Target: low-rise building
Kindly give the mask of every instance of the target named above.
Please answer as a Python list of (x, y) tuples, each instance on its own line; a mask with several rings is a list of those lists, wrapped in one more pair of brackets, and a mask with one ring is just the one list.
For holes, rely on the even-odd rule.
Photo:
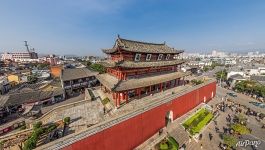
[(63, 67), (62, 65), (59, 65), (55, 66), (51, 66), (50, 68), (50, 72), (53, 77), (60, 77)]
[(223, 65), (236, 65), (236, 60), (234, 59), (228, 59), (230, 58), (224, 60), (226, 61), (224, 62), (225, 64)]
[(4, 77), (0, 77), (0, 95), (2, 95), (6, 93), (10, 90), (11, 86), (9, 83), (7, 78), (3, 76)]
[(250, 75), (250, 80), (256, 81), (257, 82), (263, 85), (265, 85), (265, 75), (252, 75), (251, 77)]
[(97, 79), (94, 77), (99, 73), (88, 70), (90, 69), (84, 68), (76, 68), (74, 69), (63, 69), (60, 76), (61, 80), (62, 88), (64, 89), (67, 96), (72, 96), (74, 93), (79, 92), (80, 92), (86, 88), (94, 85), (97, 83)]
[(228, 77), (228, 82), (230, 86), (230, 87), (234, 87), (235, 85), (238, 81), (243, 81), (247, 79), (245, 78), (240, 74), (234, 74)]
[(203, 60), (199, 61), (191, 61), (187, 64), (190, 66), (197, 66), (201, 68), (201, 69), (205, 67), (211, 66), (212, 65), (212, 61), (210, 60)]
[(22, 74), (19, 74), (15, 73), (17, 74), (11, 74), (7, 76), (9, 82), (11, 82), (15, 83), (15, 85), (25, 82), (27, 82), (27, 76)]
[(227, 73), (227, 78), (228, 80), (231, 76), (236, 75), (241, 75), (243, 78), (245, 75), (243, 71), (231, 71)]

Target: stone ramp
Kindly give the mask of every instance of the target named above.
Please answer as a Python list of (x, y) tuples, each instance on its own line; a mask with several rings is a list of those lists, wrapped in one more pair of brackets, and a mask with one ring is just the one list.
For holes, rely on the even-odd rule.
[(185, 142), (187, 146), (187, 141), (189, 141), (189, 137), (187, 132), (185, 130), (181, 125), (182, 124), (179, 124), (173, 128), (170, 128), (168, 129), (169, 135), (173, 137), (179, 144), (179, 146), (182, 146)]

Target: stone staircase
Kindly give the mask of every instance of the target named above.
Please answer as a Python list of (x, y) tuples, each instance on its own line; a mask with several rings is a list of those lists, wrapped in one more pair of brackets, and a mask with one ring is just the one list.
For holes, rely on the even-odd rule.
[(173, 128), (170, 128), (168, 129), (169, 135), (173, 137), (179, 144), (180, 146), (189, 141), (189, 137), (188, 134), (185, 130), (181, 125), (181, 124), (178, 125)]

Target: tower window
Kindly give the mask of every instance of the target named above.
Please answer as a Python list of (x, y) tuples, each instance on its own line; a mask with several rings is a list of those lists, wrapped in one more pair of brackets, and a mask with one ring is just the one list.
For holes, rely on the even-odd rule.
[(135, 61), (140, 61), (141, 57), (141, 54), (136, 54), (135, 57)]
[(170, 54), (167, 54), (166, 59), (167, 60), (169, 60), (170, 56)]
[(158, 59), (158, 60), (162, 60), (163, 58), (163, 54), (159, 54)]
[(152, 54), (147, 54), (146, 59), (146, 61), (150, 61), (151, 60)]

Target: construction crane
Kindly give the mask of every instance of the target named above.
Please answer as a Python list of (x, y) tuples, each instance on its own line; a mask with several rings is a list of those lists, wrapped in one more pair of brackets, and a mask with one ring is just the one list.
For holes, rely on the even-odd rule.
[(27, 52), (29, 52), (30, 54), (29, 46), (27, 42), (28, 41), (24, 41), (25, 43), (26, 49), (27, 47)]

